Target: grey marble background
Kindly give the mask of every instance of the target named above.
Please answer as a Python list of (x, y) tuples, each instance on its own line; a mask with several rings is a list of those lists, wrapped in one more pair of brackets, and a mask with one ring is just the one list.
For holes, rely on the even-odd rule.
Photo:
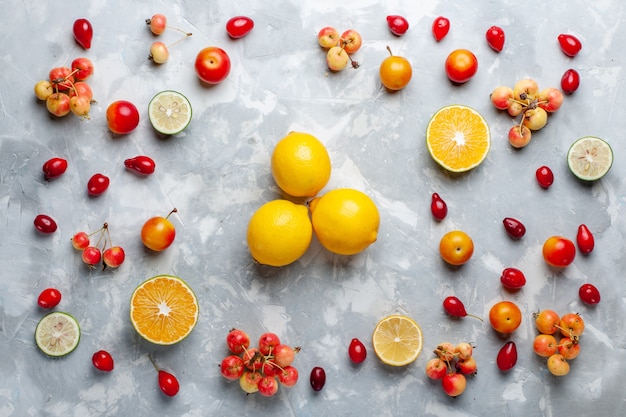
[[(187, 416), (273, 415), (288, 416), (518, 416), (625, 415), (626, 407), (623, 380), (626, 369), (624, 254), (625, 145), (624, 46), (626, 35), (624, 4), (618, 0), (550, 2), (427, 0), (361, 1), (132, 1), (49, 2), (7, 0), (3, 5), (0, 58), (0, 416)], [(269, 158), (275, 143), (292, 129), (310, 132), (326, 144), (334, 167), (327, 189), (352, 186), (371, 195), (382, 213), (379, 240), (362, 254), (348, 258), (329, 254), (315, 241), (300, 262), (278, 269), (253, 264), (244, 241), (247, 221), (258, 206), (280, 196), (270, 174)], [(255, 339), (266, 330), (278, 333), (284, 341), (303, 347), (294, 364), (300, 371), (300, 383), (272, 398), (247, 395), (219, 375), (218, 364), (226, 353), (224, 338), (231, 327), (243, 328)], [(137, 283), (157, 274), (174, 274), (188, 281), (200, 299), (200, 321), (191, 336), (176, 346), (160, 348), (140, 339), (129, 322), (129, 298)], [(440, 107), (455, 103), (470, 105), (486, 116), (493, 138), (491, 153), (480, 167), (463, 175), (448, 175), (430, 159), (423, 136), (430, 116)], [(567, 68), (578, 69), (582, 84), (524, 150), (514, 150), (505, 139), (513, 120), (492, 107), (487, 97), (494, 87), (531, 76), (543, 87), (557, 86)], [(81, 55), (94, 61), (92, 119), (52, 118), (33, 94), (33, 85), (55, 66), (66, 65)], [(588, 325), (581, 341), (582, 351), (566, 377), (554, 378), (532, 350), (532, 312), (545, 308), (582, 314)], [(376, 359), (369, 340), (377, 320), (396, 311), (413, 317), (424, 330), (425, 350), (414, 364), (397, 370), (384, 366)], [(58, 310), (73, 313), (83, 328), (78, 350), (59, 360), (43, 356), (34, 344), (34, 328), (44, 313), (35, 302), (40, 291), (51, 285), (64, 294)], [(525, 315), (521, 326), (511, 337), (518, 346), (519, 360), (514, 370), (501, 374), (494, 361), (503, 341), (485, 324), (473, 319), (451, 320), (440, 307), (447, 295), (458, 295), (471, 313), (486, 317), (491, 305), (506, 298), (518, 303)], [(479, 372), (461, 396), (451, 400), (423, 371), (432, 349), (442, 341), (474, 343)], [(606, 178), (584, 186), (569, 173), (564, 156), (571, 142), (586, 134), (605, 138), (615, 150), (615, 163)], [(180, 91), (190, 99), (195, 114), (189, 128), (176, 138), (156, 136), (146, 114), (150, 97), (165, 88)], [(114, 241), (125, 248), (128, 260), (117, 270), (88, 270), (69, 242), (74, 232), (96, 230), (106, 220)], [(316, 44), (316, 31), (327, 25), (360, 31), (365, 43), (355, 57), (362, 67), (333, 74), (326, 70), (324, 53)], [(586, 223), (596, 236), (596, 249), (561, 272), (548, 268), (541, 257), (541, 245), (549, 235), (560, 234), (573, 238), (579, 224)], [(146, 57), (154, 38), (143, 21), (157, 12), (167, 14), (169, 24), (192, 32), (193, 36), (175, 46), (167, 63), (155, 67)], [(209, 88), (200, 85), (192, 67), (197, 51), (213, 44), (229, 52), (234, 67), (225, 83)], [(147, 218), (166, 214), (175, 206), (179, 211), (172, 218), (178, 233), (173, 246), (158, 255), (143, 248), (138, 232)], [(457, 270), (445, 266), (437, 253), (440, 236), (457, 227), (471, 234), (477, 247), (472, 261)], [(413, 79), (405, 90), (391, 94), (381, 87), (377, 71), (388, 46), (413, 62)], [(125, 137), (113, 138), (106, 128), (105, 111), (109, 103), (122, 98), (134, 102), (142, 113), (139, 128)], [(450, 50), (463, 47), (473, 50), (479, 61), (478, 75), (462, 86), (451, 85), (443, 72), (443, 62)], [(180, 380), (181, 391), (174, 399), (162, 396), (148, 354)], [(255, 28), (246, 38), (230, 41), (224, 30), (225, 21), (239, 13), (254, 18)], [(72, 40), (72, 21), (86, 16), (96, 31), (90, 51), (83, 50)], [(156, 174), (142, 178), (124, 169), (123, 159), (143, 153), (157, 162)], [(514, 294), (502, 289), (498, 276), (507, 265), (523, 269), (529, 283)], [(42, 163), (53, 156), (65, 157), (70, 165), (64, 176), (50, 183), (42, 178)], [(572, 60), (559, 51), (557, 35), (570, 32), (582, 39), (583, 51)], [(86, 180), (98, 171), (111, 177), (111, 186), (100, 198), (87, 197)], [(506, 31), (505, 49), (498, 55), (487, 46), (483, 33), (494, 23)], [(366, 362), (352, 366), (346, 351), (352, 336), (362, 339), (370, 351)], [(105, 375), (92, 368), (91, 355), (106, 348), (115, 358), (115, 371)], [(602, 303), (592, 308), (579, 302), (578, 287), (589, 281), (602, 292)], [(36, 233), (32, 221), (39, 212), (55, 217), (60, 229), (50, 237)], [(507, 238), (501, 223), (504, 217), (519, 217), (528, 229), (520, 242)], [(428, 211), (432, 192), (437, 192), (449, 203), (449, 216), (438, 224)], [(412, 26), (400, 39), (388, 32), (385, 15), (402, 13)], [(429, 31), (434, 17), (447, 16), (453, 28), (443, 41), (436, 43)], [(534, 169), (547, 163), (557, 179), (547, 192), (536, 185)], [(317, 394), (309, 387), (308, 374), (315, 365), (326, 368), (326, 387)], [(167, 30), (159, 39), (172, 44), (180, 34)]]

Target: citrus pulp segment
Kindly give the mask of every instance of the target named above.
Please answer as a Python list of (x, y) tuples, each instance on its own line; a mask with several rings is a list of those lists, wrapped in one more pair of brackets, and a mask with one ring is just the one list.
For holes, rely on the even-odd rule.
[(39, 322), (35, 331), (35, 341), (40, 350), (49, 356), (58, 357), (68, 354), (76, 348), (80, 340), (80, 327), (75, 318), (68, 314), (63, 312), (52, 312), (43, 317)]
[(402, 315), (397, 314), (385, 317), (379, 321), (373, 333), (372, 340), (375, 353), (383, 363), (394, 366), (403, 366), (411, 363), (415, 361), (421, 352), (423, 344), (423, 335), (420, 327), (412, 318)]
[(427, 127), (426, 135), (427, 147), (432, 158), (444, 168), (452, 172), (464, 172), (476, 167), (484, 160), (490, 149), (490, 132), (488, 124), (482, 115), (470, 107), (462, 105), (450, 105), (442, 108), (433, 115)]
[(602, 139), (596, 137), (588, 136), (577, 140), (570, 146), (567, 156), (567, 163), (570, 170), (575, 176), (582, 180), (588, 181), (592, 181), (600, 179), (608, 172), (612, 165), (613, 161), (613, 154), (612, 149), (608, 143)]
[(181, 132), (187, 127), (191, 120), (192, 116), (192, 108), (190, 102), (185, 96), (178, 92), (170, 90), (158, 92), (151, 100), (148, 107), (150, 121), (155, 130), (166, 135), (173, 135)]
[(196, 297), (192, 289), (180, 278), (167, 275), (159, 275), (146, 280), (135, 289), (131, 297), (130, 306), (130, 319), (136, 331), (145, 339), (153, 343), (161, 345), (171, 345), (181, 341), (192, 331), (198, 321), (199, 309)]

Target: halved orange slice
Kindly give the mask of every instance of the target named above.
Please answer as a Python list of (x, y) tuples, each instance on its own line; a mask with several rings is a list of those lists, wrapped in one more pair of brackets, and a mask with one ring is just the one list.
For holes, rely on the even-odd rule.
[(180, 278), (167, 275), (160, 275), (149, 279), (140, 284), (132, 294), (130, 305), (130, 319), (137, 332), (145, 339), (153, 343), (161, 345), (171, 345), (181, 341), (192, 331), (197, 322), (199, 314), (199, 306), (195, 295), (191, 288)]
[(427, 127), (426, 135), (427, 147), (432, 158), (444, 168), (452, 172), (464, 172), (476, 167), (484, 160), (490, 149), (490, 131), (486, 120), (475, 110), (465, 105), (450, 105), (442, 108), (433, 115)]

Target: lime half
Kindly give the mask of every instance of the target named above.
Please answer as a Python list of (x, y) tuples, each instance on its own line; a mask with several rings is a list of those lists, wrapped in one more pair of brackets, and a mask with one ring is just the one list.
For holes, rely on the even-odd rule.
[(78, 323), (75, 318), (68, 314), (63, 312), (52, 312), (43, 317), (39, 322), (35, 331), (35, 340), (38, 347), (46, 354), (50, 356), (57, 357), (63, 356), (73, 351), (78, 345), (80, 338), (80, 328)]
[(600, 179), (608, 172), (612, 165), (613, 161), (613, 152), (609, 144), (602, 139), (596, 137), (588, 136), (576, 140), (571, 146), (567, 155), (567, 163), (569, 168), (574, 175), (580, 179), (586, 181), (594, 181)]
[(190, 102), (185, 96), (178, 92), (170, 90), (166, 90), (158, 93), (151, 99), (148, 109), (149, 113), (149, 119), (155, 130), (166, 135), (173, 135), (181, 132), (187, 127), (191, 120), (192, 116), (192, 110)]

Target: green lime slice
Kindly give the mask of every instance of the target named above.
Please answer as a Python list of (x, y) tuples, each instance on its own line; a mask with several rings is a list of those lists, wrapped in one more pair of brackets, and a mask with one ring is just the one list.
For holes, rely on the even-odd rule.
[(170, 90), (158, 92), (151, 100), (148, 107), (150, 121), (155, 130), (166, 135), (174, 135), (181, 132), (187, 127), (191, 120), (192, 116), (192, 108), (190, 102), (185, 96), (178, 92)]
[(57, 357), (63, 356), (72, 352), (77, 346), (79, 342), (81, 333), (79, 325), (75, 318), (68, 314), (63, 312), (52, 312), (43, 317), (39, 322), (35, 331), (35, 340), (38, 347), (46, 354), (50, 356)]
[(567, 163), (570, 170), (575, 176), (584, 181), (594, 181), (600, 179), (608, 172), (612, 165), (613, 161), (613, 153), (612, 149), (608, 143), (602, 139), (596, 137), (588, 136), (577, 140), (571, 145), (567, 154)]

